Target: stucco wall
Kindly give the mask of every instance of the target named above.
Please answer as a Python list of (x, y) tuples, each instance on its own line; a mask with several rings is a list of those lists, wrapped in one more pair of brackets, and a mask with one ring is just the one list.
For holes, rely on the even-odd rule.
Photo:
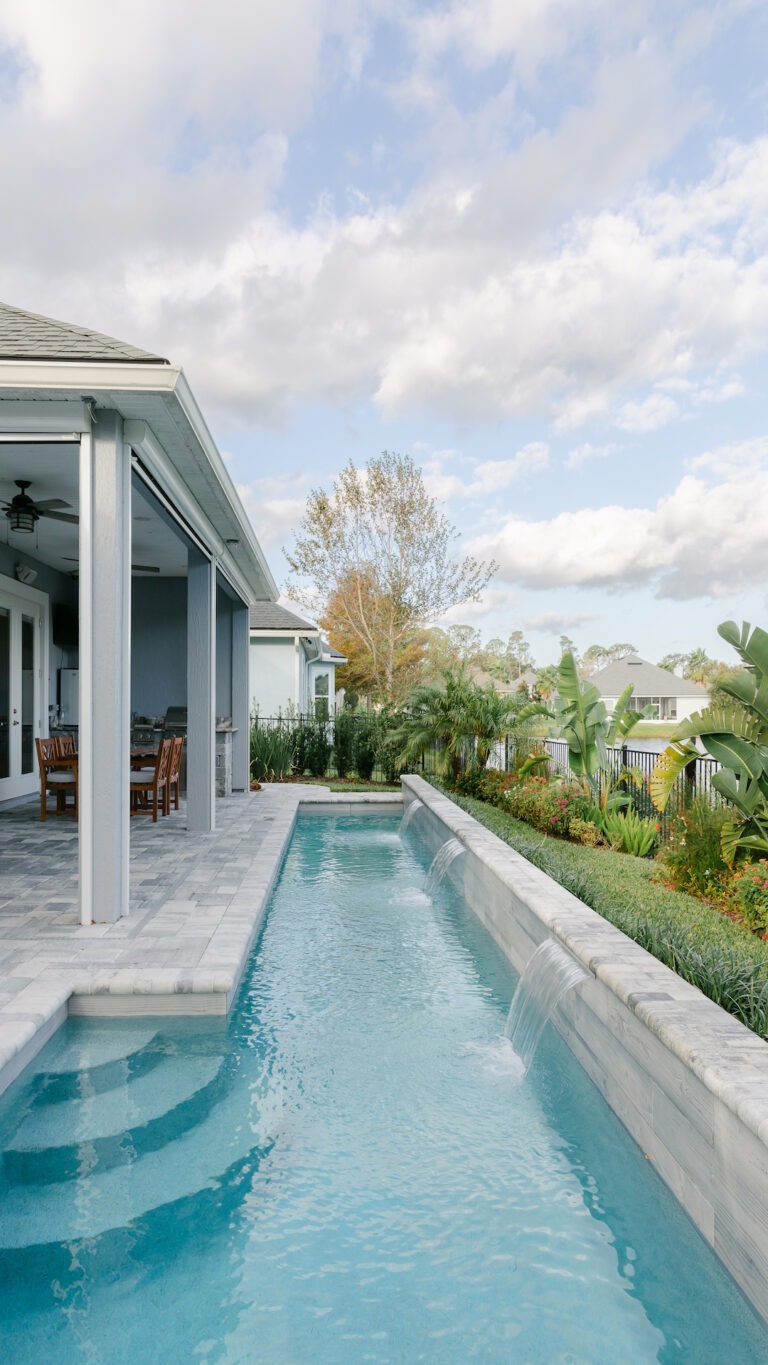
[(257, 710), (261, 717), (275, 716), (300, 703), (295, 691), (295, 650), (293, 637), (286, 639), (251, 638), (249, 651), (250, 657), (250, 683), (251, 713)]

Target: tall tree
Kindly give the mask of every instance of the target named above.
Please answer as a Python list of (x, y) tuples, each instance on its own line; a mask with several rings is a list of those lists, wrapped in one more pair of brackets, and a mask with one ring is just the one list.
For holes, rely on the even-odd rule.
[(360, 470), (350, 462), (328, 493), (319, 488), (310, 494), (293, 553), (287, 556), (293, 575), (288, 585), (289, 595), (323, 619), (332, 636), (344, 636), (349, 651), (352, 641), (367, 658), (373, 698), (386, 703), (400, 698), (413, 679), (398, 676), (398, 653), (423, 628), (450, 608), (478, 598), (497, 568), (468, 557), (458, 560), (451, 553), (457, 533), (426, 490), (420, 472), (410, 457), (386, 452)]

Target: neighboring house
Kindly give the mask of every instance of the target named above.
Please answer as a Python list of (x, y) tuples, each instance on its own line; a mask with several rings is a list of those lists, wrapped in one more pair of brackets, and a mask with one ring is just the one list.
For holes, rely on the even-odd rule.
[(263, 718), (284, 715), (288, 712), (333, 714), (335, 707), (335, 668), (348, 662), (344, 656), (328, 644), (317, 627), (275, 602), (261, 602), (250, 610), (250, 686), (251, 714), (257, 713)]
[(708, 690), (700, 685), (654, 665), (634, 655), (630, 655), (590, 675), (589, 682), (596, 686), (609, 707), (615, 704), (627, 685), (632, 684), (634, 690), (630, 703), (630, 709), (641, 710), (650, 704), (654, 709), (654, 718), (663, 721), (679, 721), (706, 706), (708, 701)]
[(0, 304), (0, 802), (38, 790), (34, 739), (47, 734), (64, 691), (79, 722), (79, 853), (81, 921), (114, 921), (128, 910), (130, 715), (163, 715), (171, 708), (187, 708), (187, 823), (189, 830), (210, 831), (215, 825), (216, 716), (233, 719), (233, 789), (249, 789), (248, 609), (255, 601), (276, 599), (277, 589), (248, 519), (183, 373), (165, 359), (88, 330)]

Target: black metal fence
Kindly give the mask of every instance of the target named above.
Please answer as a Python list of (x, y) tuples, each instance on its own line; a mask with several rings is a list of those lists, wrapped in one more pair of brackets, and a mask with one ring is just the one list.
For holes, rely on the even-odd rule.
[[(358, 776), (355, 764), (355, 755), (359, 740), (364, 739), (374, 750), (373, 768), (367, 781), (387, 783), (398, 782), (402, 769), (397, 765), (395, 747), (384, 723), (375, 713), (359, 712), (344, 712), (344, 725), (351, 733), (352, 758), (345, 776), (350, 777)], [(265, 730), (277, 730), (291, 737), (295, 753), (299, 752), (301, 732), (321, 731), (330, 745), (327, 766), (323, 772), (314, 774), (318, 780), (339, 780), (335, 739), (335, 718), (324, 719), (310, 713), (266, 717), (254, 714), (251, 721), (252, 726)], [(437, 745), (426, 750), (418, 761), (408, 763), (407, 771), (435, 777), (439, 769)], [(296, 776), (313, 775), (307, 766), (299, 773), (297, 764), (294, 770)]]
[[(690, 762), (677, 779), (664, 812), (660, 813), (652, 803), (650, 792), (650, 779), (658, 754), (654, 751), (635, 749), (625, 745), (607, 749), (612, 782), (618, 782), (623, 769), (636, 774), (638, 781), (626, 780), (618, 788), (631, 795), (633, 806), (641, 816), (654, 819), (659, 823), (662, 840), (666, 838), (676, 812), (696, 795), (702, 795), (714, 805), (727, 804), (712, 786), (712, 777), (721, 765), (708, 757), (698, 757)], [(552, 775), (571, 776), (568, 760), (568, 746), (564, 740), (548, 739), (542, 742), (550, 756), (549, 770)]]

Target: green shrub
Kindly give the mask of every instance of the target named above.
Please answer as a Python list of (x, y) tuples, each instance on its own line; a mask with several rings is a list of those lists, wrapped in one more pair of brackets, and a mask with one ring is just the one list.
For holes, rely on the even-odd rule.
[(505, 799), (506, 807), (512, 815), (546, 834), (567, 836), (572, 818), (583, 819), (586, 813), (587, 800), (582, 788), (558, 779), (551, 781), (543, 777), (531, 776), (514, 781), (509, 785)]
[(333, 746), (334, 764), (338, 778), (344, 780), (354, 767), (355, 733), (356, 723), (351, 711), (341, 710), (336, 717), (333, 729)]
[(306, 766), (312, 776), (316, 778), (323, 778), (327, 774), (332, 748), (332, 743), (328, 735), (328, 727), (325, 722), (319, 721), (305, 725), (306, 733), (305, 745), (306, 761)]
[(741, 864), (733, 879), (733, 890), (734, 900), (742, 921), (750, 930), (768, 938), (768, 859), (760, 860)]
[(376, 764), (378, 736), (378, 729), (375, 719), (367, 715), (358, 714), (355, 727), (353, 765), (358, 777), (363, 781), (370, 781)]
[(672, 885), (679, 890), (709, 897), (714, 895), (730, 882), (730, 872), (722, 856), (721, 839), (723, 826), (730, 818), (727, 808), (715, 806), (706, 796), (697, 795), (687, 806), (679, 810), (672, 821), (669, 836), (660, 853), (660, 869)]
[(530, 828), (498, 809), (471, 798), (455, 795), (452, 799), (513, 848), (639, 944), (762, 1037), (768, 1039), (768, 944), (702, 901), (657, 883), (652, 862), (559, 840), (536, 838)]
[(602, 840), (601, 831), (593, 821), (575, 817), (570, 820), (569, 834), (572, 839), (588, 847), (596, 847)]
[(658, 842), (659, 827), (657, 822), (642, 817), (629, 807), (624, 810), (607, 810), (601, 814), (601, 829), (606, 840), (614, 850), (621, 851), (639, 857), (647, 857), (652, 853)]
[(262, 726), (257, 722), (252, 726), (250, 740), (250, 763), (251, 779), (258, 781), (281, 781), (292, 772), (294, 760), (293, 741), (290, 729), (283, 725)]

